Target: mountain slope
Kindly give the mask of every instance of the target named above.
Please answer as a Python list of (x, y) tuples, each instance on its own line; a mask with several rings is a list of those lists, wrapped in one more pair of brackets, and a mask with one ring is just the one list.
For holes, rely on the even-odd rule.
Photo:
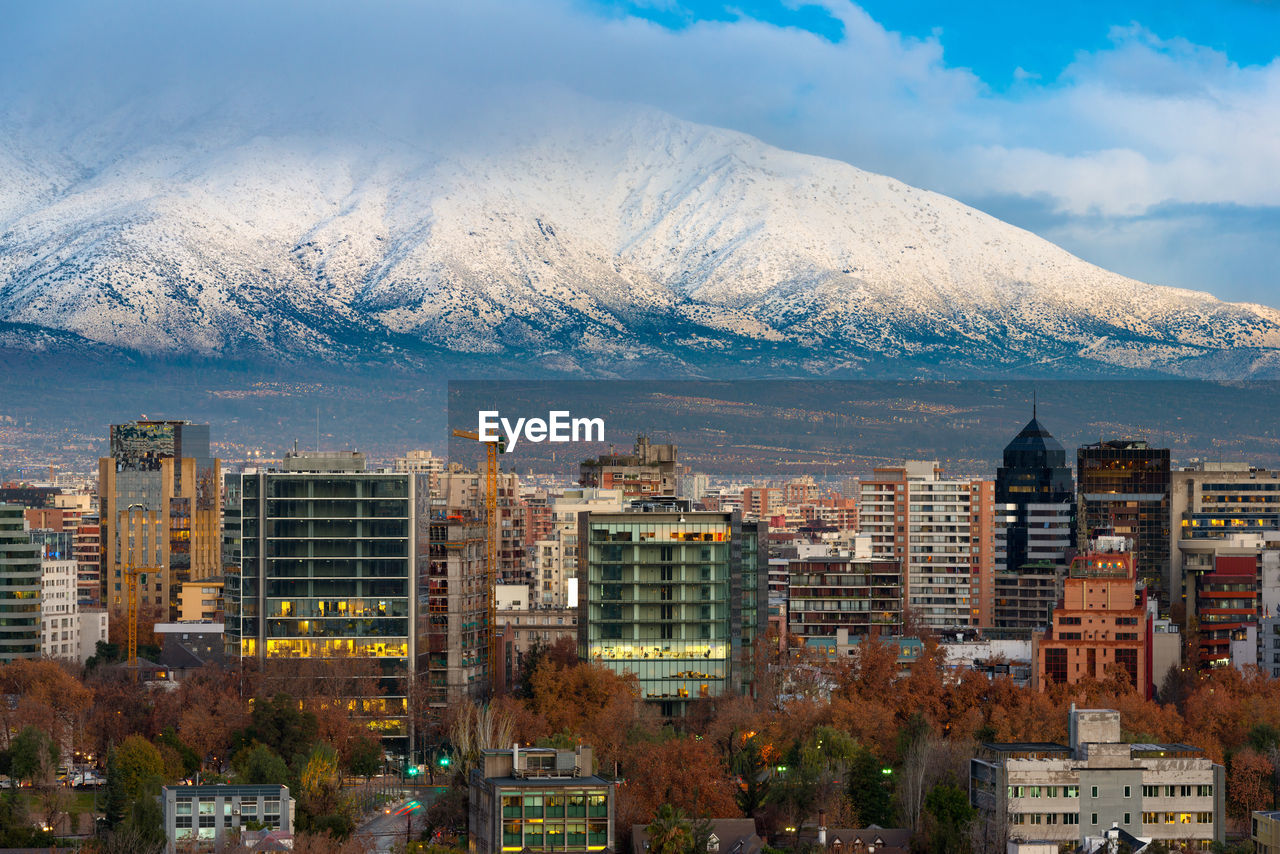
[[(124, 144), (110, 134), (100, 146), (32, 140), (10, 126), (0, 148), (0, 323), (52, 331), (32, 338), (42, 348), (70, 336), (129, 351), (228, 358), (407, 364), (438, 369), (450, 351), (567, 373), (715, 373), (724, 364), (776, 374), (872, 373), (899, 362), (955, 372), (1124, 369), (1193, 375), (1272, 376), (1280, 372), (1280, 312), (1263, 306), (1224, 303), (1207, 294), (1143, 284), (1099, 269), (1030, 234), (949, 199), (838, 162), (780, 151), (741, 134), (689, 124), (652, 111), (611, 109), (589, 121), (524, 128), (501, 137), (444, 144), (282, 132), (268, 128), (239, 132), (193, 122), (156, 144)], [(1, 345), (22, 346), (26, 336), (9, 332)]]

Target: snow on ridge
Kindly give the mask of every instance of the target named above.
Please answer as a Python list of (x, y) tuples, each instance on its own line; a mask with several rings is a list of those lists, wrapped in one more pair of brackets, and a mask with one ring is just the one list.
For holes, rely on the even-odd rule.
[(695, 365), (701, 352), (732, 352), (735, 341), (789, 346), (836, 361), (950, 350), (959, 358), (1029, 361), (1068, 351), (1100, 363), (1178, 371), (1200, 355), (1249, 348), (1248, 370), (1274, 371), (1280, 346), (1280, 311), (1263, 306), (1225, 303), (1205, 293), (1149, 285), (1104, 271), (1029, 233), (939, 195), (832, 160), (781, 151), (743, 134), (690, 124), (651, 110), (612, 108), (595, 124), (523, 130), (501, 144), (437, 148), (394, 140), (378, 146), (304, 135), (191, 133), (190, 144), (136, 145), (89, 167), (0, 130), (14, 144), (0, 149), (0, 319), (39, 326), (142, 352), (273, 353), (297, 357), (384, 352), (388, 334), (462, 352), (579, 355), (666, 352)]

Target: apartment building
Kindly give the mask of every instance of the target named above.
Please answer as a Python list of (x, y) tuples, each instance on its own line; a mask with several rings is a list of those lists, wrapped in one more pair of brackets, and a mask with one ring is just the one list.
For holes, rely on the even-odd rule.
[(821, 556), (790, 561), (788, 576), (788, 631), (806, 643), (819, 644), (832, 642), (842, 627), (853, 640), (901, 634), (903, 591), (901, 565), (895, 561), (858, 559), (847, 556)]
[(994, 481), (978, 479), (944, 479), (937, 461), (907, 461), (903, 466), (874, 469), (873, 478), (861, 482), (860, 525), (862, 532), (870, 535), (875, 556), (903, 562), (906, 582), (906, 606), (927, 626), (938, 629), (991, 625), (996, 573), (1002, 566), (1002, 556), (997, 549), (997, 532), (1009, 523), (1009, 506), (995, 502)]

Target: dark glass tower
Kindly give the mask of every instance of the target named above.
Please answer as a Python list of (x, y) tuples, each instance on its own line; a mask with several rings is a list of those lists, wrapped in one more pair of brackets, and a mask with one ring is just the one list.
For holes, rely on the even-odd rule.
[(1126, 537), (1134, 542), (1135, 562), (1139, 576), (1155, 585), (1164, 602), (1169, 589), (1170, 543), (1170, 449), (1151, 448), (1144, 440), (1121, 439), (1086, 445), (1078, 450), (1079, 517), (1078, 537), (1083, 551), (1088, 539), (1104, 534)]
[(1065, 549), (1074, 545), (1075, 494), (1072, 471), (1067, 464), (1065, 450), (1039, 422), (1033, 408), (1033, 418), (1003, 450), (1003, 465), (996, 471), (995, 502), (1014, 505), (1013, 521), (1006, 529), (1006, 568), (1017, 572), (1029, 563), (1065, 563)]

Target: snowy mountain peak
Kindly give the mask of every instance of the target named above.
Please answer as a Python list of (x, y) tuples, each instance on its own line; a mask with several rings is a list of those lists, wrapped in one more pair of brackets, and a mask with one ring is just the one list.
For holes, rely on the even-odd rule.
[[(949, 199), (836, 161), (782, 151), (741, 134), (695, 125), (649, 110), (608, 107), (568, 124), (512, 122), (505, 134), (424, 142), (397, 136), (374, 140), (260, 129), (239, 134), (193, 122), (160, 144), (123, 143), (120, 134), (103, 132), (104, 146), (52, 145), (9, 126), (0, 135), (0, 319), (142, 353), (440, 364), (441, 353), (485, 354), (559, 372), (700, 372), (722, 363), (770, 373), (856, 373), (899, 361), (966, 370), (1142, 369), (1179, 374), (1272, 375), (1280, 371), (1280, 311), (1260, 306), (1224, 303), (1207, 294), (1149, 285), (1106, 272), (1026, 232)], [(9, 333), (6, 347), (28, 337)]]

